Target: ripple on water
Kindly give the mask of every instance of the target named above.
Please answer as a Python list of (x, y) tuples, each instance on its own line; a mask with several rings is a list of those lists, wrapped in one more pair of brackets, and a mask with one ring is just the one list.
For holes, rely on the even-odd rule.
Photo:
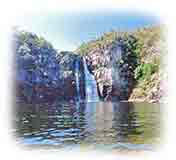
[[(117, 150), (121, 149), (128, 150), (145, 150), (150, 151), (154, 149), (155, 139), (159, 140), (160, 122), (160, 106), (153, 106), (153, 104), (146, 104), (142, 103), (138, 104), (128, 103), (114, 103), (100, 102), (98, 103), (82, 103), (77, 107), (72, 104), (72, 106), (66, 105), (62, 106), (60, 103), (56, 108), (51, 108), (47, 106), (34, 108), (37, 106), (26, 107), (19, 104), (17, 108), (18, 116), (14, 118), (16, 126), (15, 132), (18, 132), (18, 139), (21, 138), (21, 142), (26, 145), (55, 146), (61, 146), (68, 149), (79, 148), (86, 146), (92, 148), (102, 149), (109, 150)], [(23, 110), (20, 108), (23, 107)]]

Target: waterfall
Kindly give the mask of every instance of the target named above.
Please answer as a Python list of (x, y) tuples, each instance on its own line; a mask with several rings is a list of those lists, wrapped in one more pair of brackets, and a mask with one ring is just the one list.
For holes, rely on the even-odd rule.
[(79, 69), (80, 71), (79, 62), (80, 61), (76, 60), (75, 69), (76, 85), (77, 96), (77, 100), (79, 103), (81, 99), (80, 96), (80, 83), (79, 74), (80, 73)]
[(99, 97), (97, 91), (97, 85), (94, 77), (89, 71), (87, 65), (86, 60), (87, 59), (83, 58), (84, 71), (85, 79), (85, 85), (86, 101), (89, 102), (94, 102), (99, 101)]

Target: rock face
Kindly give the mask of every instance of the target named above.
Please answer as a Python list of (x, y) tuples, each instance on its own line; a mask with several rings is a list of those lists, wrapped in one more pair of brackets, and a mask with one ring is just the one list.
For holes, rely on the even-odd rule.
[[(74, 101), (76, 100), (77, 101), (80, 99), (85, 99), (85, 94), (84, 75), (84, 71), (83, 62), (81, 57), (77, 55), (72, 52), (60, 52), (60, 56), (58, 60), (58, 63), (60, 67), (60, 82), (58, 82), (64, 84), (62, 85), (64, 89), (64, 97), (68, 97), (69, 98), (65, 100), (70, 100), (70, 99)], [(77, 84), (78, 82), (76, 81), (79, 81), (79, 84)], [(79, 92), (78, 90), (79, 87)]]
[[(51, 102), (56, 100), (67, 101), (75, 101), (77, 96), (76, 85), (75, 71), (75, 67), (76, 61), (79, 65), (79, 79), (82, 84), (84, 82), (83, 66), (81, 57), (70, 52), (63, 52), (57, 53), (57, 51), (53, 48), (51, 44), (46, 41), (42, 38), (38, 37), (34, 34), (26, 32), (15, 32), (15, 34), (13, 37), (13, 45), (15, 53), (16, 75), (15, 77), (16, 81), (17, 94), (18, 98), (22, 99), (28, 103), (32, 103)], [(83, 98), (84, 94), (83, 84), (80, 87), (80, 93)]]
[(149, 102), (152, 101), (158, 102), (164, 98), (167, 94), (167, 90), (166, 86), (167, 80), (167, 74), (165, 74), (165, 67), (168, 65), (162, 60), (167, 59), (167, 50), (166, 41), (164, 37), (163, 32), (162, 26), (151, 26), (153, 27), (141, 28), (133, 32), (119, 32), (113, 31), (105, 34), (101, 37), (95, 40), (90, 41), (87, 43), (83, 43), (77, 50), (78, 53), (86, 57), (89, 67), (89, 69), (95, 77), (98, 85), (99, 94), (102, 100), (113, 100), (145, 101)]
[[(112, 101), (123, 100), (130, 100), (135, 101), (139, 99), (143, 101), (160, 101), (164, 96), (166, 85), (165, 83), (167, 75), (164, 74), (164, 70), (159, 69), (161, 63), (164, 68), (167, 64), (162, 64), (161, 57), (166, 55), (165, 41), (161, 35), (161, 31), (154, 27), (137, 31), (132, 33), (120, 33), (113, 31), (109, 33), (105, 33), (103, 36), (96, 40), (91, 41), (80, 46), (75, 53), (66, 51), (60, 52), (56, 51), (49, 42), (38, 36), (32, 33), (21, 31), (15, 31), (13, 38), (13, 50), (15, 54), (16, 74), (15, 78), (18, 98), (30, 103), (34, 102), (35, 103), (58, 101), (80, 101), (86, 99), (87, 91), (91, 89), (96, 96), (98, 100)], [(93, 83), (87, 83), (90, 79)], [(87, 90), (85, 88), (87, 84)]]
[(111, 43), (107, 45), (100, 45), (90, 49), (87, 53), (86, 56), (86, 60), (87, 58), (89, 68), (94, 76), (96, 80), (98, 85), (99, 95), (103, 100), (109, 100), (113, 101), (120, 100), (127, 100), (130, 93), (133, 85), (134, 85), (134, 70), (137, 62), (135, 57), (132, 52), (128, 51), (129, 52), (126, 51), (128, 48), (124, 42), (121, 38), (118, 38)]
[(168, 54), (166, 43), (167, 45), (166, 40), (163, 34), (163, 28), (160, 26), (155, 26), (153, 27), (145, 28), (135, 33), (138, 40), (141, 44), (141, 47), (139, 57), (139, 62), (137, 67), (135, 71), (136, 83), (132, 92), (130, 96), (129, 101), (137, 101), (156, 102), (160, 102), (162, 103), (167, 101), (167, 85), (168, 77), (166, 67), (167, 69), (167, 62), (164, 60), (167, 59), (167, 52)]

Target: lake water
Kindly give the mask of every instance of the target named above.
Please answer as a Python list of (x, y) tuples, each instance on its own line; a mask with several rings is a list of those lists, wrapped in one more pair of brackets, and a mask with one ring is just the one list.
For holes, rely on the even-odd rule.
[(14, 132), (17, 142), (25, 146), (48, 147), (54, 147), (62, 149), (69, 149), (69, 150), (81, 148), (104, 150), (146, 150), (152, 151), (160, 140), (161, 120), (161, 108), (159, 104), (139, 103), (133, 103), (121, 102), (117, 103), (105, 102), (97, 102), (95, 103), (60, 104), (40, 105), (18, 104), (16, 107), (16, 111), (13, 120), (14, 124)]

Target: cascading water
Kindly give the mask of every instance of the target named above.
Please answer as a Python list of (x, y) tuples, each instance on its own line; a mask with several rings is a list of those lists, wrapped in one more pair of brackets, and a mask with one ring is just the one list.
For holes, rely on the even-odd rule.
[(85, 85), (86, 101), (89, 102), (94, 102), (99, 101), (99, 97), (97, 91), (97, 85), (94, 77), (89, 71), (87, 65), (86, 60), (87, 59), (83, 58), (84, 71), (85, 79)]
[(76, 84), (77, 97), (77, 101), (80, 102), (81, 98), (80, 97), (80, 84), (79, 75), (80, 71), (79, 62), (77, 59), (75, 66), (75, 70)]

